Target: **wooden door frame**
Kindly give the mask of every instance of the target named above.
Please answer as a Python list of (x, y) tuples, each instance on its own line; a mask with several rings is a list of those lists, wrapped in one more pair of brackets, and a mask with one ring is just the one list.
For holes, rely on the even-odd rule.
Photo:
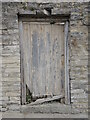
[[(70, 86), (69, 71), (69, 38), (68, 40), (69, 36), (69, 23), (67, 17), (66, 20), (64, 15), (63, 17), (61, 16), (57, 17), (59, 18), (55, 17), (54, 19), (53, 15), (51, 20), (53, 21), (53, 19), (56, 23), (57, 21), (60, 22), (64, 22), (65, 24), (65, 31), (64, 29), (65, 33), (63, 34), (65, 34), (64, 38), (64, 42), (65, 46), (64, 45), (65, 51), (65, 104), (70, 104)], [(34, 22), (47, 22), (49, 21), (50, 23), (50, 19), (49, 18), (45, 19), (47, 18), (30, 18), (30, 15), (29, 17), (21, 16), (19, 20), (19, 24), (20, 38), (20, 62), (21, 68), (20, 66), (21, 80), (21, 104), (26, 104), (26, 84), (24, 79), (24, 75), (23, 60), (23, 47), (22, 43), (23, 45), (22, 41), (23, 37), (22, 38), (23, 34), (23, 22), (31, 22), (29, 21)]]
[(66, 104), (70, 104), (70, 84), (69, 71), (69, 23), (70, 22), (66, 21), (65, 26), (65, 35), (64, 39), (65, 45), (65, 102)]

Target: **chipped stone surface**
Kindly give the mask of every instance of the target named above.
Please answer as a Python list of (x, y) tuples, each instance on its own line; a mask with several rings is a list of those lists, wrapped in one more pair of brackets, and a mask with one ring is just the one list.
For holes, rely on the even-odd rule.
[[(26, 0), (27, 2), (31, 2), (42, 3), (51, 3), (49, 2), (54, 3), (67, 2), (89, 2), (89, 0), (56, 0), (58, 1), (54, 0)], [(13, 2), (24, 2), (26, 1), (24, 0), (13, 0)], [(3, 2), (12, 2), (12, 0), (0, 0)]]
[(25, 105), (21, 106), (20, 110), (22, 114), (23, 113), (53, 113), (66, 114), (76, 114), (81, 112), (77, 109), (74, 109), (70, 106), (72, 105), (66, 105), (58, 103), (53, 103), (49, 104), (51, 103), (45, 103), (47, 104), (37, 105), (31, 106), (29, 105)]

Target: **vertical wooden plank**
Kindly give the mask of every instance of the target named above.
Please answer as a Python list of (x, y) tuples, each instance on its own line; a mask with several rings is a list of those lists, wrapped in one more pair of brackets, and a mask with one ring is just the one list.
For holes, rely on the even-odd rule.
[(47, 58), (46, 56), (47, 62), (47, 67), (46, 65), (47, 73), (47, 86), (46, 84), (47, 88), (46, 86), (47, 90), (46, 88), (47, 94), (48, 95), (52, 95), (51, 88), (51, 81), (50, 83), (51, 79), (51, 77), (50, 73), (51, 75), (50, 70), (50, 56), (51, 58), (50, 53), (50, 48), (51, 44), (50, 35), (51, 37), (50, 29), (50, 25), (47, 25), (46, 39), (47, 53), (46, 51)]
[(38, 96), (42, 95), (41, 94), (41, 88), (40, 90), (41, 86), (41, 83), (42, 85), (41, 80), (42, 72), (41, 68), (41, 64), (40, 59), (41, 61), (40, 55), (41, 53), (40, 48), (41, 50), (40, 46), (41, 48), (40, 41), (40, 26), (41, 25), (37, 24), (38, 34), (38, 92), (39, 90)]
[(68, 22), (66, 22), (65, 29), (65, 102), (66, 104), (70, 104), (70, 94), (69, 81), (69, 54), (68, 41)]
[(25, 61), (26, 73), (27, 78), (26, 79), (27, 82), (26, 83), (28, 87), (29, 88), (30, 88), (30, 84), (28, 83), (30, 83), (29, 74), (29, 59), (28, 61), (29, 57), (29, 37), (28, 30), (29, 32), (28, 25), (28, 24), (29, 23), (25, 24), (26, 28), (25, 35), (25, 41), (24, 39), (25, 45), (25, 53), (26, 57)]
[(40, 32), (41, 34), (40, 28), (40, 24), (37, 24), (38, 28), (37, 26), (38, 32), (38, 88), (39, 92), (38, 96), (41, 96), (41, 88), (40, 90), (41, 86), (42, 82), (41, 84), (42, 80), (41, 82), (42, 77), (41, 79), (42, 74), (41, 65), (41, 61), (40, 63), (41, 58), (40, 57), (41, 52), (40, 48), (41, 50), (40, 39), (41, 41), (40, 36)]
[[(56, 68), (56, 83), (55, 87), (56, 85), (55, 92), (56, 90), (56, 95), (62, 94), (61, 93), (61, 71), (60, 73), (61, 65), (60, 63), (61, 59), (60, 55), (61, 53), (61, 44), (60, 46), (61, 42), (62, 38), (61, 40), (61, 33), (62, 35), (61, 30), (61, 26), (55, 25), (56, 34), (55, 38), (56, 42), (56, 49), (55, 53), (56, 59), (55, 58), (56, 63), (55, 61), (56, 66), (55, 64)], [(59, 35), (58, 33), (59, 31)]]
[[(57, 30), (58, 28), (57, 35), (58, 36), (57, 40), (58, 44), (57, 42), (57, 50), (58, 48), (57, 53), (57, 75), (58, 83), (57, 81), (58, 87), (58, 89), (61, 91), (58, 91), (58, 94), (63, 94), (62, 91), (61, 77), (61, 60), (62, 48), (63, 44), (62, 43), (63, 39), (62, 34), (63, 36), (63, 31), (62, 30), (63, 26), (59, 25), (57, 25)], [(64, 82), (64, 79), (63, 80)]]
[(39, 25), (39, 79), (40, 77), (39, 81), (40, 87), (39, 85), (40, 96), (44, 95), (43, 94), (43, 88), (44, 90), (43, 82), (43, 78), (44, 80), (43, 75), (43, 65), (42, 67), (43, 63), (43, 46), (44, 42), (43, 37), (42, 31), (43, 33), (43, 26), (41, 25)]
[[(52, 78), (52, 70), (53, 72), (52, 65), (52, 40), (53, 42), (52, 38), (53, 40), (52, 28), (53, 28), (52, 25), (48, 25), (51, 27), (49, 27), (50, 39), (50, 48), (49, 52), (50, 60), (50, 78), (49, 83), (50, 91), (50, 95), (53, 96), (53, 84), (54, 82)], [(52, 83), (52, 84), (51, 85), (51, 83)]]
[(41, 31), (42, 35), (41, 35), (43, 43), (41, 44), (43, 44), (42, 47), (42, 63), (41, 61), (42, 69), (42, 95), (45, 95), (45, 76), (46, 78), (45, 73), (46, 75), (45, 70), (45, 66), (46, 68), (45, 63), (45, 24), (41, 25), (42, 26), (41, 29), (42, 27)]
[(40, 62), (40, 72), (41, 70), (40, 75), (41, 79), (40, 77), (41, 81), (40, 79), (41, 83), (41, 89), (40, 92), (41, 90), (41, 95), (45, 95), (46, 94), (45, 90), (46, 78), (46, 56), (45, 58), (46, 54), (45, 56), (46, 48), (45, 44), (46, 40), (45, 36), (46, 32), (45, 34), (46, 30), (45, 31), (46, 27), (43, 23), (43, 26), (42, 24), (38, 26), (40, 27), (39, 34), (40, 39), (39, 50), (39, 56), (40, 60), (39, 58)]
[(46, 90), (47, 88), (46, 83), (47, 85), (46, 81), (47, 73), (46, 75), (47, 70), (46, 65), (47, 67), (46, 54), (47, 49), (46, 42), (46, 35), (47, 29), (47, 25), (44, 25), (44, 73), (43, 73), (45, 78), (44, 79), (44, 87), (45, 93), (44, 93), (46, 96)]
[(29, 82), (30, 80), (29, 84), (30, 88), (29, 89), (32, 94), (33, 89), (32, 86), (33, 86), (32, 83), (32, 43), (31, 30), (32, 29), (30, 23), (28, 23), (28, 42), (29, 40), (28, 44), (28, 48), (29, 46), (28, 51), (28, 59), (29, 67), (28, 65), (29, 69)]
[[(61, 60), (62, 48), (61, 50), (62, 46), (62, 40), (63, 42), (62, 34), (63, 34), (62, 30), (62, 26), (60, 25), (56, 25), (57, 33), (57, 38), (56, 36), (57, 40), (57, 52), (56, 50), (57, 54), (56, 52), (57, 64), (56, 62), (57, 66), (57, 75), (56, 73), (57, 77), (57, 86), (58, 84), (57, 91), (57, 95), (58, 95), (62, 94), (62, 90), (61, 81)], [(64, 79), (63, 80), (64, 82)]]
[(51, 44), (52, 47), (51, 52), (52, 62), (51, 63), (52, 75), (51, 74), (52, 82), (52, 94), (55, 95), (55, 70), (54, 65), (55, 67), (55, 63), (54, 60), (55, 62), (54, 54), (54, 50), (55, 48), (54, 47), (55, 43), (54, 45), (54, 40), (55, 34), (53, 25), (51, 25), (51, 37), (52, 35), (51, 40), (52, 41)]
[(30, 77), (29, 72), (29, 51), (28, 53), (29, 49), (29, 44), (28, 46), (29, 42), (29, 38), (28, 29), (29, 31), (28, 27), (28, 23), (23, 23), (23, 39), (24, 37), (23, 41), (23, 45), (24, 51), (23, 50), (24, 56), (23, 54), (24, 58), (23, 56), (24, 64), (24, 79), (26, 84), (28, 88), (29, 90), (30, 88), (30, 80), (29, 75)]
[(38, 71), (38, 34), (37, 25), (34, 25), (33, 28), (32, 41), (32, 58), (33, 72), (33, 79), (32, 77), (33, 83), (33, 97), (38, 95), (38, 82), (37, 78), (38, 74), (37, 75)]
[[(52, 52), (52, 48), (53, 38), (52, 27), (53, 29), (52, 25), (48, 25), (50, 26), (50, 31), (49, 29), (50, 35), (50, 83), (49, 81), (50, 87), (50, 92), (53, 97), (53, 93), (54, 89), (53, 90), (54, 86), (53, 87), (54, 83), (53, 85), (54, 82), (53, 79), (53, 75), (52, 71), (53, 73), (52, 63), (53, 59), (51, 58), (53, 57)], [(51, 83), (52, 83), (52, 84), (51, 85)]]
[(25, 54), (24, 52), (25, 56), (24, 54), (25, 68), (25, 75), (26, 73), (25, 77), (27, 86), (31, 93), (31, 85), (30, 84), (31, 80), (31, 76), (30, 71), (31, 67), (30, 63), (31, 59), (30, 53), (31, 55), (31, 51), (30, 47), (31, 49), (30, 42), (30, 32), (29, 23), (28, 22), (26, 23), (25, 21), (24, 26), (24, 31), (25, 29), (24, 36), (24, 48), (25, 46), (24, 50)]
[(47, 72), (48, 75), (48, 79), (47, 77), (48, 82), (47, 86), (48, 90), (47, 88), (48, 94), (52, 94), (50, 92), (50, 27), (48, 27), (49, 31), (47, 29), (47, 34), (46, 32), (47, 36), (47, 68), (48, 74)]
[(64, 26), (61, 26), (62, 31), (61, 38), (62, 38), (61, 43), (61, 71), (60, 69), (61, 73), (61, 90), (62, 88), (61, 92), (65, 95), (65, 49), (64, 45), (65, 47), (64, 43), (65, 39), (64, 41)]
[(31, 69), (30, 73), (31, 71), (31, 86), (32, 90), (31, 88), (32, 94), (32, 96), (34, 91), (33, 86), (34, 88), (33, 79), (33, 73), (34, 75), (33, 64), (32, 65), (33, 60), (32, 49), (33, 45), (32, 47), (33, 37), (32, 39), (33, 31), (33, 26), (30, 22), (30, 38), (31, 42), (30, 40), (31, 45), (30, 43), (31, 49), (30, 48), (31, 52), (31, 60), (30, 64), (31, 68), (30, 71)]
[(26, 84), (24, 78), (24, 65), (23, 67), (24, 62), (23, 59), (24, 55), (23, 50), (24, 52), (23, 43), (23, 28), (22, 21), (20, 21), (19, 24), (20, 38), (20, 51), (21, 55), (20, 53), (20, 58), (21, 64), (20, 62), (21, 66), (20, 70), (21, 72), (21, 104), (25, 104), (26, 102)]
[[(54, 25), (52, 23), (52, 32), (53, 44), (52, 45), (53, 49), (52, 47), (53, 51), (52, 49), (53, 59), (53, 65), (52, 63), (53, 69), (53, 75), (54, 73), (53, 77), (53, 81), (54, 89), (54, 93), (52, 94), (56, 95), (57, 94), (56, 91), (57, 78), (56, 77), (56, 41), (57, 31)], [(54, 33), (54, 31), (55, 31), (55, 32)]]

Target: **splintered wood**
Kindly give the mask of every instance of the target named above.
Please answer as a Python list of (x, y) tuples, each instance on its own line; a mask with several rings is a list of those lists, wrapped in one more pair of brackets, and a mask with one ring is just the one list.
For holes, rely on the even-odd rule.
[(36, 105), (45, 103), (53, 101), (62, 99), (63, 98), (65, 97), (62, 95), (57, 95), (59, 96), (55, 96), (47, 98), (38, 99), (34, 102), (33, 102), (28, 105)]

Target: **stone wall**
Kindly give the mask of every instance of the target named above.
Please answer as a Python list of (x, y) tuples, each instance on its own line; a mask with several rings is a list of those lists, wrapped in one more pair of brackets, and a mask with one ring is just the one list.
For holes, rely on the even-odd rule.
[(20, 55), (19, 36), (18, 13), (20, 11), (24, 11), (35, 12), (41, 10), (46, 7), (52, 7), (52, 13), (55, 14), (70, 14), (70, 32), (69, 30), (70, 36), (69, 46), (70, 56), (70, 71), (71, 95), (71, 99), (72, 107), (76, 107), (81, 109), (81, 111), (87, 110), (88, 104), (88, 94), (87, 96), (88, 90), (88, 3), (78, 3), (68, 2), (62, 3), (64, 2), (58, 3), (33, 3), (17, 2), (19, 3), (11, 2), (3, 2), (2, 5), (2, 79), (3, 77), (2, 81), (3, 89), (2, 87), (3, 98), (2, 111), (11, 110), (19, 110), (19, 109), (21, 102), (21, 95), (20, 66)]
[(87, 108), (88, 106), (89, 105), (85, 103), (87, 102), (88, 102), (88, 101), (87, 97), (88, 98), (87, 94), (88, 90), (88, 67), (87, 69), (88, 61), (88, 29), (87, 24), (88, 26), (88, 20), (87, 5), (84, 4), (80, 6), (78, 3), (75, 8), (71, 14), (70, 29), (71, 38), (70, 43), (70, 70), (71, 86), (71, 101), (73, 102), (73, 106), (78, 107), (84, 109), (82, 108)]
[[(17, 8), (17, 4), (15, 3), (3, 3), (2, 6), (2, 29), (3, 27), (2, 34), (3, 34), (2, 39), (2, 50), (3, 48), (2, 53), (2, 73), (3, 81), (2, 79), (3, 89), (2, 87), (3, 95), (3, 107), (2, 111), (6, 110), (10, 108), (11, 110), (12, 108), (11, 104), (12, 105), (17, 106), (15, 105), (20, 104), (20, 97), (21, 93), (20, 86), (20, 56), (19, 39), (19, 34), (18, 23), (18, 19), (17, 12), (18, 14)], [(9, 105), (9, 108), (8, 107)]]
[[(2, 66), (2, 54), (1, 56), (2, 52), (2, 5), (0, 1), (0, 110), (2, 107), (2, 76), (1, 72), (2, 74), (2, 68), (1, 70)], [(1, 117), (1, 116), (0, 115), (0, 117)]]

